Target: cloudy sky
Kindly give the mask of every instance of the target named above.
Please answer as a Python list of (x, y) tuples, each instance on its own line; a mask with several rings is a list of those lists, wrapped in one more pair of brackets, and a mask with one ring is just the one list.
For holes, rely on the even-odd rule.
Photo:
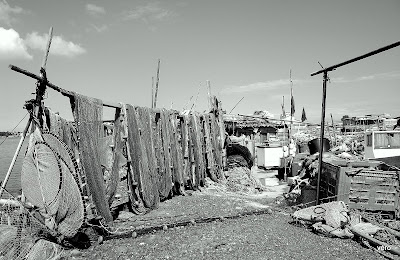
[[(244, 98), (231, 113), (251, 114), (256, 110), (266, 110), (279, 117), (283, 95), (288, 111), (290, 94), (289, 71), (292, 70), (293, 91), (296, 107), (296, 117), (300, 119), (303, 106), (310, 121), (319, 123), (321, 111), (322, 75), (311, 77), (311, 73), (320, 69), (318, 62), (327, 67), (390, 44), (400, 40), (400, 1), (396, 0), (339, 0), (333, 1), (321, 0), (283, 1), (255, 0), (244, 1), (234, 0), (104, 1), (0, 0), (0, 75), (1, 81), (0, 130), (11, 130), (26, 113), (22, 107), (25, 101), (32, 98), (36, 81), (7, 68), (10, 63), (38, 74), (41, 65), (49, 28), (54, 27), (53, 38), (47, 66), (48, 80), (63, 88), (105, 100), (143, 106), (151, 106), (151, 90), (152, 78), (156, 73), (158, 59), (161, 60), (158, 106), (180, 110), (195, 104), (195, 109), (201, 112), (207, 109), (207, 97), (206, 80), (210, 80), (212, 93), (220, 98), (225, 109), (229, 112), (239, 100)], [(327, 115), (332, 114), (336, 121), (344, 115), (358, 115), (388, 113), (394, 116), (400, 116), (398, 102), (400, 82), (400, 46), (383, 53), (338, 69), (331, 73), (327, 93)], [(67, 118), (71, 118), (68, 100), (50, 89), (46, 96), (46, 104)], [(105, 115), (112, 115), (113, 111), (106, 110)]]

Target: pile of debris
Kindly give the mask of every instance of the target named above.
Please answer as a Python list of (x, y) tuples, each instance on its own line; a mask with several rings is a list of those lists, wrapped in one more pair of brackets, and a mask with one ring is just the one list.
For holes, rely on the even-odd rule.
[(342, 201), (335, 201), (297, 210), (291, 215), (293, 220), (290, 224), (299, 224), (303, 227), (306, 227), (317, 233), (330, 237), (349, 238), (357, 238), (370, 248), (391, 259), (393, 259), (393, 255), (400, 256), (400, 243), (398, 239), (400, 239), (400, 231), (392, 228), (387, 224), (386, 225), (378, 222), (371, 222), (361, 212), (353, 210), (349, 210), (348, 206)]

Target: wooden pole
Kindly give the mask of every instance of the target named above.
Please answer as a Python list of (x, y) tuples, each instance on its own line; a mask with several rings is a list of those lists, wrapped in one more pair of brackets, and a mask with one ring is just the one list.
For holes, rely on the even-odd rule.
[(26, 126), (23, 132), (17, 147), (16, 152), (15, 152), (8, 170), (4, 180), (1, 185), (0, 192), (0, 199), (2, 195), (7, 183), (10, 176), (13, 168), (15, 164), (16, 160), (21, 148), (32, 121), (32, 117), (30, 117)]
[(152, 85), (151, 100), (151, 108), (154, 108), (154, 77), (152, 77)]
[[(70, 97), (74, 97), (74, 92), (64, 89), (48, 81), (45, 82), (47, 86), (48, 87), (60, 93), (65, 96)], [(13, 65), (9, 65), (9, 68), (14, 71), (18, 72), (32, 78), (37, 80), (41, 80), (42, 79), (40, 76), (18, 67)], [(122, 108), (122, 105), (116, 102), (113, 102), (102, 100), (103, 106), (107, 107), (116, 108)]]
[(208, 99), (209, 107), (209, 111), (212, 111), (214, 107), (213, 104), (213, 102), (211, 94), (211, 88), (210, 81), (208, 80), (206, 81), (207, 87)]
[(334, 142), (335, 147), (337, 145), (336, 136), (336, 131), (332, 115), (332, 113), (330, 115), (331, 117), (332, 127)]
[(155, 90), (154, 103), (153, 109), (154, 108), (156, 108), (157, 104), (157, 100), (159, 85), (159, 79), (160, 63), (160, 58), (158, 61), (157, 73), (156, 78)]
[(235, 105), (231, 110), (229, 113), (230, 114), (236, 107), (244, 98), (243, 96)]
[(42, 63), (42, 68), (45, 69), (47, 64), (48, 54), (49, 54), (50, 46), (52, 41), (53, 31), (53, 27), (50, 27), (49, 32), (49, 36), (46, 48), (44, 57)]

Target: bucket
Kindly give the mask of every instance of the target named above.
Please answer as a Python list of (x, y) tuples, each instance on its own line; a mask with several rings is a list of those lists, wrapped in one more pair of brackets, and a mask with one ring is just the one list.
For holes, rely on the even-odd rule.
[[(320, 152), (320, 138), (316, 138), (308, 142), (308, 144), (310, 155), (314, 154), (318, 152)], [(323, 141), (323, 148), (322, 152), (326, 152), (326, 151), (330, 150), (330, 141), (326, 138), (324, 138)]]

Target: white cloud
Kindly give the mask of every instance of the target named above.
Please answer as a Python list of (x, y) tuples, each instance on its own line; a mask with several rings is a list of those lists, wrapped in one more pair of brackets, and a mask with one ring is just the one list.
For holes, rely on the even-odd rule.
[(92, 4), (87, 4), (86, 7), (86, 11), (91, 15), (96, 15), (105, 14), (106, 12), (104, 8), (104, 7), (99, 6)]
[[(86, 53), (86, 50), (79, 45), (72, 42), (64, 40), (61, 36), (53, 36), (50, 49), (50, 53), (56, 55), (71, 57), (79, 55)], [(47, 45), (48, 38), (48, 34), (39, 35), (36, 31), (28, 34), (25, 40), (25, 44), (29, 47), (33, 49), (38, 49), (44, 51)]]
[(24, 41), (15, 30), (11, 29), (5, 29), (1, 27), (0, 28), (0, 59), (32, 59), (32, 57), (28, 52), (25, 44)]
[(17, 6), (13, 7), (12, 7), (4, 0), (2, 1), (0, 1), (0, 22), (4, 23), (9, 26), (11, 25), (11, 23), (15, 21), (15, 18), (12, 17), (12, 15), (17, 14), (19, 14), (23, 12), (23, 10), (22, 8)]
[(393, 71), (391, 72), (387, 72), (369, 75), (357, 77), (358, 78), (347, 79), (343, 77), (341, 77), (331, 78), (332, 83), (350, 83), (364, 81), (375, 80), (379, 80), (396, 79), (400, 78), (400, 71)]
[(160, 6), (158, 2), (153, 2), (155, 3), (149, 3), (143, 6), (139, 6), (133, 10), (129, 11), (124, 15), (124, 19), (127, 20), (135, 20), (139, 19), (145, 21), (145, 22), (154, 21), (163, 21), (171, 17), (175, 16), (175, 13), (169, 10), (165, 9), (161, 7)]
[[(277, 79), (279, 80), (274, 80), (270, 81), (253, 83), (245, 85), (237, 86), (232, 86), (224, 88), (221, 92), (222, 93), (236, 93), (249, 92), (261, 90), (268, 90), (277, 89), (283, 87), (289, 87), (290, 83), (289, 79)], [(310, 83), (314, 81), (312, 80), (292, 80), (293, 84), (296, 85), (301, 85), (305, 83)]]
[(101, 33), (107, 30), (108, 30), (108, 26), (106, 25), (97, 26), (93, 24), (91, 24), (91, 28), (95, 30), (96, 32)]

